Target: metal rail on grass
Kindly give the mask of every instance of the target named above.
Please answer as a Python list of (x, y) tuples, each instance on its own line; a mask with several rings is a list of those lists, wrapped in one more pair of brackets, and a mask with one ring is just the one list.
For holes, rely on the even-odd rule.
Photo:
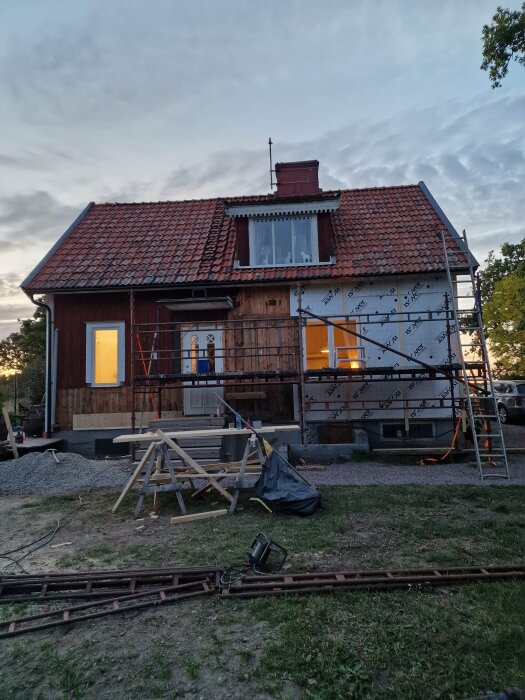
[[(525, 580), (525, 566), (520, 564), (498, 566), (376, 570), (297, 574), (289, 573), (247, 577), (221, 589), (219, 569), (177, 569), (177, 576), (196, 576), (190, 581), (168, 585), (158, 583), (168, 574), (172, 576), (174, 570), (164, 569), (126, 572), (128, 582), (132, 578), (149, 579), (149, 584), (144, 581), (145, 589), (130, 595), (128, 587), (126, 594), (101, 599), (95, 599), (83, 604), (11, 619), (0, 622), (0, 638), (8, 638), (33, 631), (48, 629), (96, 618), (216, 593), (223, 598), (250, 597), (288, 593), (331, 593), (341, 590), (389, 591), (402, 588), (409, 589), (420, 589), (490, 581)], [(83, 585), (84, 596), (90, 584), (122, 581), (122, 572), (106, 572), (3, 577), (1, 582), (8, 578), (12, 594), (18, 583), (21, 587), (21, 595), (14, 600), (34, 600), (35, 596), (26, 590), (29, 582), (43, 586), (53, 581), (70, 585)], [(70, 597), (71, 590), (55, 590), (55, 595), (46, 597)]]

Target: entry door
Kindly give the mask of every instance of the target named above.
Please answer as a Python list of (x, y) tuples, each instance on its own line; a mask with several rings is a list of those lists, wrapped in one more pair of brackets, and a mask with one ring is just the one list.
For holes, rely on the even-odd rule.
[(207, 387), (204, 380), (205, 375), (223, 371), (223, 336), (221, 328), (205, 327), (195, 324), (182, 331), (182, 368), (184, 374), (203, 374), (203, 382), (184, 389), (184, 415), (208, 415), (215, 414), (217, 405), (220, 404), (215, 394), (223, 396), (223, 387)]

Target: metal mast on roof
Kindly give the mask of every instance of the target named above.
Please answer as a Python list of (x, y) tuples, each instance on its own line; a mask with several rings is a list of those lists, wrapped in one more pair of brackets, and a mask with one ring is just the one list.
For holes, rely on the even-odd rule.
[(270, 174), (270, 186), (272, 190), (274, 188), (276, 184), (273, 179), (273, 175), (275, 172), (274, 168), (273, 170), (272, 155), (272, 141), (271, 136), (268, 141), (269, 148)]

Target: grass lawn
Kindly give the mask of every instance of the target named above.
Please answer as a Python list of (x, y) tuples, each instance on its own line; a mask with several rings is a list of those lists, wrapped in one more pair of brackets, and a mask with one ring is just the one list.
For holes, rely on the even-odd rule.
[[(487, 689), (500, 690), (514, 686), (525, 687), (524, 658), (525, 584), (508, 582), (429, 590), (415, 589), (385, 593), (362, 592), (225, 601), (209, 598), (21, 637), (0, 644), (3, 696), (11, 698), (180, 698), (434, 698), (479, 698)], [(244, 494), (237, 515), (171, 527), (168, 516), (177, 511), (170, 493), (162, 499), (159, 520), (145, 519), (141, 531), (130, 518), (135, 498), (130, 495), (115, 516), (108, 513), (116, 494), (91, 491), (77, 517), (60, 531), (59, 541), (73, 540), (73, 546), (48, 553), (56, 559), (23, 560), (35, 571), (46, 561), (54, 569), (210, 564), (227, 565), (244, 560), (244, 552), (256, 532), (261, 531), (288, 549), (290, 571), (512, 563), (522, 561), (525, 530), (524, 487), (435, 487), (403, 486), (395, 487), (324, 487), (322, 514), (306, 519), (272, 515)], [(3, 518), (14, 537), (26, 541), (48, 529), (53, 518), (75, 506), (74, 497), (54, 497), (13, 504), (13, 518)], [(204, 510), (222, 507), (213, 497), (193, 508)], [(16, 614), (12, 606), (0, 609), (4, 617)]]

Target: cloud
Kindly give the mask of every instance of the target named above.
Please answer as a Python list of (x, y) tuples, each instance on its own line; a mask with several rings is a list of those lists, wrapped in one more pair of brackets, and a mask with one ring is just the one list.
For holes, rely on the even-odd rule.
[[(482, 95), (467, 101), (452, 100), (432, 107), (374, 121), (358, 121), (346, 127), (300, 143), (275, 143), (273, 156), (282, 161), (315, 158), (320, 159), (320, 183), (323, 188), (370, 187), (416, 183), (423, 179), (458, 231), (466, 227), (474, 254), (482, 260), (490, 248), (505, 241), (518, 241), (525, 235), (525, 212), (523, 190), (525, 179), (525, 145), (522, 116), (525, 112), (525, 97), (495, 97)], [(160, 188), (162, 196), (172, 198), (261, 193), (269, 190), (267, 155), (259, 151), (233, 150), (218, 153), (199, 163), (183, 166), (172, 172)]]
[[(63, 124), (74, 118), (79, 123), (115, 128), (154, 117), (167, 108), (176, 116), (185, 115), (187, 128), (205, 113), (219, 119), (267, 115), (277, 125), (295, 115), (293, 127), (304, 121), (314, 124), (340, 113), (373, 112), (385, 95), (390, 109), (397, 108), (407, 100), (417, 101), (428, 85), (428, 65), (439, 75), (431, 87), (446, 94), (454, 87), (457, 64), (473, 46), (479, 55), (479, 29), (486, 14), (482, 2), (466, 4), (459, 11), (455, 2), (441, 2), (437, 12), (430, 3), (414, 3), (407, 12), (406, 1), (353, 2), (333, 0), (323, 3), (269, 0), (263, 3), (241, 3), (237, 0), (178, 2), (159, 0), (149, 4), (116, 0), (110, 3), (93, 0), (89, 3), (77, 3), (76, 12), (50, 12), (38, 29), (12, 28), (0, 68), (0, 76), (19, 115), (29, 123)], [(472, 71), (471, 55), (464, 64)], [(473, 68), (479, 74), (478, 57)]]
[(170, 174), (161, 188), (160, 196), (172, 198), (226, 196), (230, 195), (266, 192), (270, 190), (269, 162), (267, 153), (257, 152), (247, 150), (233, 149), (233, 150), (217, 152), (202, 162), (191, 166), (183, 166), (178, 168)]
[(9, 169), (33, 170), (38, 171), (50, 171), (67, 163), (78, 162), (78, 157), (73, 158), (70, 153), (63, 151), (51, 149), (20, 149), (16, 154), (0, 153), (0, 166)]
[(0, 68), (0, 77), (19, 115), (28, 123), (63, 124), (73, 118), (77, 123), (108, 126), (108, 119), (121, 123), (134, 122), (146, 116), (150, 116), (169, 105), (174, 113), (190, 114), (196, 103), (203, 104), (209, 98), (231, 86), (242, 87), (248, 68), (240, 61), (235, 47), (247, 40), (224, 33), (225, 18), (221, 27), (201, 21), (199, 27), (197, 16), (188, 22), (187, 16), (192, 13), (169, 3), (160, 3), (145, 14), (142, 6), (134, 8), (127, 3), (97, 8), (94, 4), (88, 13), (68, 23), (57, 21), (38, 33), (11, 34)]
[(4, 298), (18, 293), (19, 289), (20, 280), (20, 276), (14, 272), (9, 273), (0, 274), (0, 298)]
[(0, 197), (0, 240), (3, 247), (7, 246), (10, 250), (25, 244), (36, 246), (41, 242), (57, 238), (70, 224), (79, 212), (81, 207), (75, 207), (62, 203), (47, 191), (38, 190), (28, 194), (17, 194), (9, 196)]

